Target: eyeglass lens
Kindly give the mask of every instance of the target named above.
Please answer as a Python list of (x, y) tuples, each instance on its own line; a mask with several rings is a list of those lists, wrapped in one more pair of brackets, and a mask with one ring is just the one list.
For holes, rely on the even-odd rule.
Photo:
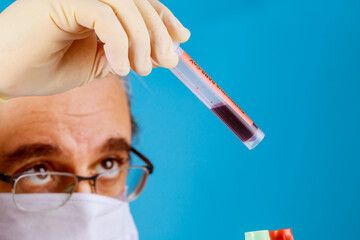
[[(71, 194), (75, 189), (77, 184), (77, 177), (70, 175), (52, 174), (40, 173), (25, 175), (19, 178), (16, 182), (14, 186), (14, 199), (16, 204), (22, 209), (36, 211), (40, 210), (53, 209), (58, 207), (62, 205), (70, 198)], [(45, 201), (41, 198), (41, 194), (45, 193), (61, 193), (55, 201)], [(39, 198), (39, 201), (34, 201), (37, 197)], [(31, 198), (29, 198), (28, 194), (31, 194)]]
[(109, 171), (103, 173), (98, 176), (95, 187), (98, 194), (107, 196), (111, 197), (115, 197), (125, 201), (130, 201), (135, 199), (141, 191), (144, 184), (145, 184), (147, 177), (147, 170), (142, 167), (131, 167), (128, 169), (124, 169)]
[[(18, 178), (14, 186), (14, 199), (17, 205), (22, 209), (34, 211), (53, 209), (60, 207), (70, 198), (71, 194), (75, 191), (78, 184), (77, 177), (71, 174), (57, 173), (31, 173), (33, 174), (24, 175)], [(142, 167), (129, 167), (106, 171), (99, 175), (95, 184), (96, 193), (102, 195), (117, 198), (124, 201), (132, 201), (139, 195), (146, 181), (148, 173), (146, 168)], [(59, 198), (55, 201), (43, 202), (40, 195), (45, 193), (59, 193)], [(32, 197), (39, 196), (39, 202), (29, 201), (27, 195), (29, 195), (30, 193)]]

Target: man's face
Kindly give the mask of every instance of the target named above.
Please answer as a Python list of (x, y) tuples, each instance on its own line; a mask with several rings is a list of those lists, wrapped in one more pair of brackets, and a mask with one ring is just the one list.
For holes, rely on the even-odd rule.
[[(0, 172), (9, 175), (19, 174), (25, 172), (38, 172), (47, 171), (68, 172), (83, 176), (91, 176), (108, 169), (113, 169), (129, 164), (123, 160), (128, 154), (128, 147), (131, 142), (131, 121), (128, 102), (126, 93), (119, 79), (114, 75), (110, 75), (103, 79), (95, 81), (83, 87), (77, 88), (62, 94), (45, 97), (29, 97), (14, 99), (0, 107)], [(82, 181), (75, 191), (90, 193), (94, 191), (88, 181)], [(0, 192), (11, 192), (11, 185), (0, 181)]]

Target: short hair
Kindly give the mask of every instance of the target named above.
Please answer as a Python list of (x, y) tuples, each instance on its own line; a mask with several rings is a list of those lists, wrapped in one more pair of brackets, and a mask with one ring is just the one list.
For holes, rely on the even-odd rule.
[(123, 76), (117, 75), (117, 76), (122, 84), (126, 93), (127, 99), (128, 100), (131, 124), (131, 130), (133, 138), (134, 136), (136, 137), (138, 136), (139, 128), (138, 124), (135, 119), (132, 113), (131, 106), (131, 97), (130, 93), (131, 87), (129, 83), (131, 79), (129, 76)]

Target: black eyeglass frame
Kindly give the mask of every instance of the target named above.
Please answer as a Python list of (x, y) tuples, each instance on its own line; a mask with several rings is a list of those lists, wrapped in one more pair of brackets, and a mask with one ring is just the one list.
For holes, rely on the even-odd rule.
[[(96, 180), (99, 176), (103, 174), (105, 172), (98, 173), (92, 176), (88, 177), (79, 176), (75, 174), (63, 172), (45, 172), (43, 173), (24, 173), (13, 175), (9, 175), (2, 173), (0, 173), (0, 181), (7, 182), (5, 183), (11, 184), (13, 190), (12, 193), (15, 194), (14, 189), (14, 185), (16, 184), (17, 180), (24, 176), (43, 174), (49, 173), (48, 174), (62, 175), (66, 175), (76, 177), (77, 181), (77, 185), (82, 181), (91, 181), (94, 185), (95, 187)], [(139, 167), (144, 168), (148, 171), (148, 175), (152, 174), (154, 169), (154, 167), (150, 160), (134, 148), (132, 146), (129, 151), (133, 153), (146, 163), (146, 166), (137, 166), (125, 167), (128, 168), (134, 168)], [(141, 192), (145, 185), (146, 181), (146, 180), (137, 188), (139, 188), (138, 193), (131, 201), (135, 199)], [(121, 168), (120, 168), (116, 170), (121, 170)], [(112, 171), (114, 170), (109, 170)]]

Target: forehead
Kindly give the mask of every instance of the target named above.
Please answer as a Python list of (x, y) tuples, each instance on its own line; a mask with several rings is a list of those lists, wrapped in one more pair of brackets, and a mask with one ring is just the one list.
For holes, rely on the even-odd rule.
[(118, 78), (114, 74), (103, 79), (97, 80), (85, 86), (74, 89), (68, 92), (52, 96), (42, 97), (27, 97), (14, 99), (0, 106), (0, 151), (10, 151), (22, 144), (30, 144), (36, 142), (55, 144), (69, 149), (81, 146), (88, 151), (97, 146), (110, 137), (120, 137), (126, 139), (130, 144), (131, 138), (131, 124), (128, 100), (123, 86)]

